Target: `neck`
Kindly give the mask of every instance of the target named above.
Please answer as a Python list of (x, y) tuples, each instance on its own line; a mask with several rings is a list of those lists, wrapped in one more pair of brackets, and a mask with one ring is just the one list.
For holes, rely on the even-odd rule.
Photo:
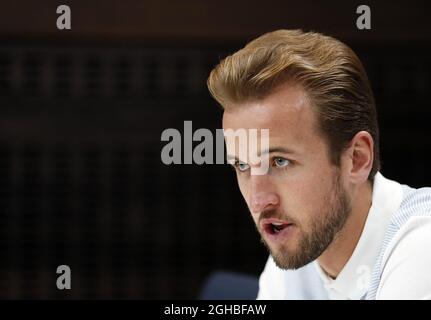
[(318, 259), (319, 264), (321, 267), (330, 277), (335, 279), (344, 267), (350, 258), (360, 238), (371, 206), (372, 198), (372, 184), (368, 182), (359, 187), (352, 195), (352, 210), (343, 228), (339, 231), (334, 240), (330, 245)]

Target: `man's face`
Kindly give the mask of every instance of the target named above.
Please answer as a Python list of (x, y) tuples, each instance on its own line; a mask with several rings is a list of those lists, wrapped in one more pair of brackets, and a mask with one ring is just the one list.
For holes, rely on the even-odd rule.
[(326, 142), (318, 131), (316, 116), (304, 91), (300, 86), (284, 86), (262, 100), (249, 102), (228, 106), (223, 117), (223, 128), (236, 130), (241, 129), (269, 129), (269, 142), (268, 155), (269, 167), (265, 174), (254, 174), (256, 161), (249, 161), (259, 156), (246, 151), (246, 159), (242, 150), (247, 150), (247, 144), (226, 138), (227, 156), (233, 158), (240, 190), (249, 208), (261, 238), (279, 267), (285, 269), (299, 268), (319, 257), (331, 243), (345, 223), (350, 211), (350, 198), (343, 185), (341, 169), (333, 165), (330, 161)]

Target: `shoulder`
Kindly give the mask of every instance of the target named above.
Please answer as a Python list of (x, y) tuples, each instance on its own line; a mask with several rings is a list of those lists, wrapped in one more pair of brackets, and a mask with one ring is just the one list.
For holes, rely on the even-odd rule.
[(412, 216), (431, 216), (431, 188), (427, 187), (416, 189), (410, 187), (406, 185), (402, 185), (403, 195), (403, 199), (398, 210), (394, 217), (398, 223), (404, 223)]
[(377, 297), (379, 299), (431, 299), (431, 265), (431, 211), (427, 214), (415, 215), (411, 216), (405, 221), (391, 241), (390, 245), (385, 253), (383, 269)]

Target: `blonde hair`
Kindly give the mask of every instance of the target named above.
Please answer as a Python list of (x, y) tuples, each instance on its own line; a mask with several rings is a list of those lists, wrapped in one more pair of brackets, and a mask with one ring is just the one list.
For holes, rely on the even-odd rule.
[(264, 98), (273, 92), (276, 87), (290, 83), (299, 84), (303, 87), (309, 97), (318, 119), (319, 128), (329, 145), (329, 154), (334, 164), (339, 165), (341, 153), (357, 132), (364, 130), (370, 133), (374, 141), (374, 157), (373, 166), (368, 179), (373, 180), (375, 173), (380, 169), (379, 150), (379, 137), (376, 108), (372, 91), (365, 70), (356, 54), (346, 45), (334, 38), (313, 32), (304, 32), (300, 30), (278, 30), (263, 35), (252, 41), (240, 50), (222, 60), (210, 73), (207, 83), (210, 92), (223, 108), (228, 108), (233, 104)]

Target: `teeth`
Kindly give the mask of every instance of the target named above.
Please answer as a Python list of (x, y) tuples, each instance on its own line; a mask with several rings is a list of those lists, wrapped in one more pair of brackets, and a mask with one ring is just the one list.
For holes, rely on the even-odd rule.
[(276, 233), (280, 232), (283, 228), (281, 225), (277, 225), (273, 224), (272, 227), (273, 231)]
[(276, 226), (280, 226), (284, 224), (282, 223), (271, 223)]

